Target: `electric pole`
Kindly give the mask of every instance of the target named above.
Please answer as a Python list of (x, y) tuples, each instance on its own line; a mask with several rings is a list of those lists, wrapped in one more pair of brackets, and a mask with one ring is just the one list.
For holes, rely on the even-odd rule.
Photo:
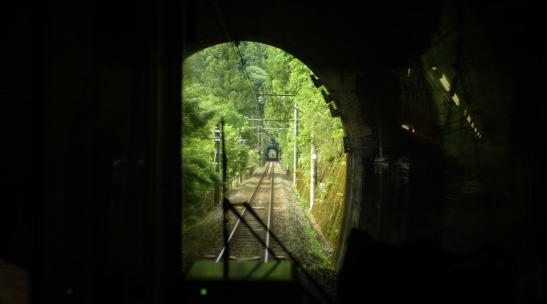
[(296, 99), (294, 102), (294, 128), (293, 132), (294, 138), (293, 159), (293, 186), (296, 187), (296, 183), (297, 165), (298, 161), (297, 157), (298, 157), (297, 145), (298, 127), (298, 113)]
[[(220, 147), (221, 135), (221, 131), (218, 125), (216, 125), (214, 131), (214, 160), (215, 170), (218, 174), (220, 171)], [(214, 188), (213, 198), (214, 202), (215, 205), (219, 203), (220, 203), (220, 185), (217, 183), (215, 183)]]
[(314, 145), (313, 140), (311, 144), (310, 171), (310, 203), (309, 205), (310, 211), (313, 207), (315, 196), (316, 173), (317, 152)]

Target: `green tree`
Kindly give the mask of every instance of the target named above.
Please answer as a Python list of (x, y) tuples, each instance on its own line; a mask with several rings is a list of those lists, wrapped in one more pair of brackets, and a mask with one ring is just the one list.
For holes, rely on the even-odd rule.
[[(220, 182), (219, 174), (215, 170), (213, 159), (213, 129), (223, 118), (225, 122), (225, 143), (228, 162), (227, 173), (228, 179), (236, 177), (240, 171), (250, 166), (259, 164), (261, 152), (264, 148), (259, 141), (259, 133), (265, 133), (260, 136), (265, 144), (274, 139), (280, 145), (283, 152), (282, 161), (287, 165), (293, 164), (292, 151), (295, 142), (300, 152), (298, 173), (299, 190), (305, 196), (307, 182), (309, 184), (310, 146), (313, 142), (318, 147), (319, 167), (346, 165), (342, 145), (343, 129), (339, 119), (331, 117), (320, 90), (316, 88), (310, 80), (311, 70), (297, 59), (282, 50), (259, 43), (243, 42), (237, 46), (231, 43), (221, 44), (203, 50), (187, 58), (183, 67), (183, 105), (182, 156), (184, 209), (186, 213), (198, 217), (211, 208), (210, 198), (207, 194), (211, 192), (214, 183)], [(299, 108), (299, 135), (296, 139), (292, 134), (294, 104)], [(263, 111), (259, 111), (259, 94), (264, 105)], [(260, 93), (277, 94), (289, 94), (294, 96), (273, 96)], [(322, 182), (336, 183), (326, 176)], [(256, 120), (263, 117), (264, 121)], [(242, 145), (240, 139), (246, 142)], [(326, 226), (333, 225), (329, 222)]]

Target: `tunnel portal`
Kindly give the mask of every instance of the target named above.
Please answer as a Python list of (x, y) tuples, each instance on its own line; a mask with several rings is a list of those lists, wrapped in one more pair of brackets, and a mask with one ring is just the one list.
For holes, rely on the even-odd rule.
[(274, 142), (272, 142), (266, 147), (265, 152), (265, 161), (279, 161), (280, 159), (280, 148), (278, 144)]

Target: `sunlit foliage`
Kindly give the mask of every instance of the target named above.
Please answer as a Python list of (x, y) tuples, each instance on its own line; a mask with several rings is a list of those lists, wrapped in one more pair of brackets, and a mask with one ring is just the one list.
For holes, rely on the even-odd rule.
[[(327, 175), (334, 170), (325, 170), (326, 166), (345, 167), (345, 159), (342, 146), (343, 130), (339, 119), (331, 117), (320, 90), (314, 86), (310, 78), (312, 71), (298, 59), (279, 49), (261, 43), (243, 42), (237, 45), (230, 43), (220, 44), (201, 51), (187, 58), (183, 68), (183, 164), (183, 201), (186, 214), (197, 218), (213, 206), (210, 195), (214, 183), (218, 183), (221, 179), (213, 164), (213, 130), (223, 117), (225, 122), (226, 153), (228, 160), (227, 174), (229, 179), (235, 178), (240, 171), (260, 164), (260, 154), (271, 140), (275, 140), (281, 147), (281, 162), (292, 171), (293, 149), (296, 142), (299, 153), (297, 174), (300, 186), (309, 183), (310, 145), (314, 144), (318, 150), (318, 172), (327, 172), (319, 177), (317, 215), (322, 208), (321, 200), (331, 197), (341, 198), (337, 193), (329, 196), (325, 189), (330, 188), (339, 192), (343, 189), (343, 180), (334, 188), (336, 175)], [(293, 135), (295, 105), (298, 110), (298, 138)], [(339, 216), (332, 220), (328, 227), (337, 222)], [(292, 96), (270, 96), (286, 94)], [(336, 232), (331, 239), (338, 237)], [(259, 107), (259, 95), (262, 103)]]

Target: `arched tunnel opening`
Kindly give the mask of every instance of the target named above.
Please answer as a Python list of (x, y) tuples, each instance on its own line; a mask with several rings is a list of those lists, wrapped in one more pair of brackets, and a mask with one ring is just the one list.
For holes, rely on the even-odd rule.
[(266, 156), (269, 161), (278, 161), (280, 157), (280, 153), (279, 150), (274, 147), (270, 147), (267, 149)]
[[(186, 57), (183, 67), (182, 113), (183, 117), (182, 151), (183, 195), (183, 274), (191, 277), (200, 276), (200, 261), (223, 262), (223, 256), (233, 262), (260, 263), (269, 261), (267, 255), (300, 265), (310, 273), (332, 273), (323, 277), (328, 288), (334, 289), (336, 280), (336, 260), (344, 211), (344, 198), (346, 174), (346, 154), (343, 143), (344, 132), (337, 109), (326, 88), (306, 65), (296, 58), (280, 49), (261, 43), (240, 41), (219, 44), (200, 50)], [(262, 221), (267, 227), (254, 223), (252, 228), (245, 226), (245, 221)], [(223, 196), (234, 209), (224, 211)], [(264, 197), (265, 187), (273, 188), (270, 198)], [(259, 214), (258, 220), (250, 216), (251, 212)], [(273, 171), (272, 178), (266, 174)], [(273, 181), (269, 187), (266, 181)], [(269, 238), (276, 239), (269, 244)]]

